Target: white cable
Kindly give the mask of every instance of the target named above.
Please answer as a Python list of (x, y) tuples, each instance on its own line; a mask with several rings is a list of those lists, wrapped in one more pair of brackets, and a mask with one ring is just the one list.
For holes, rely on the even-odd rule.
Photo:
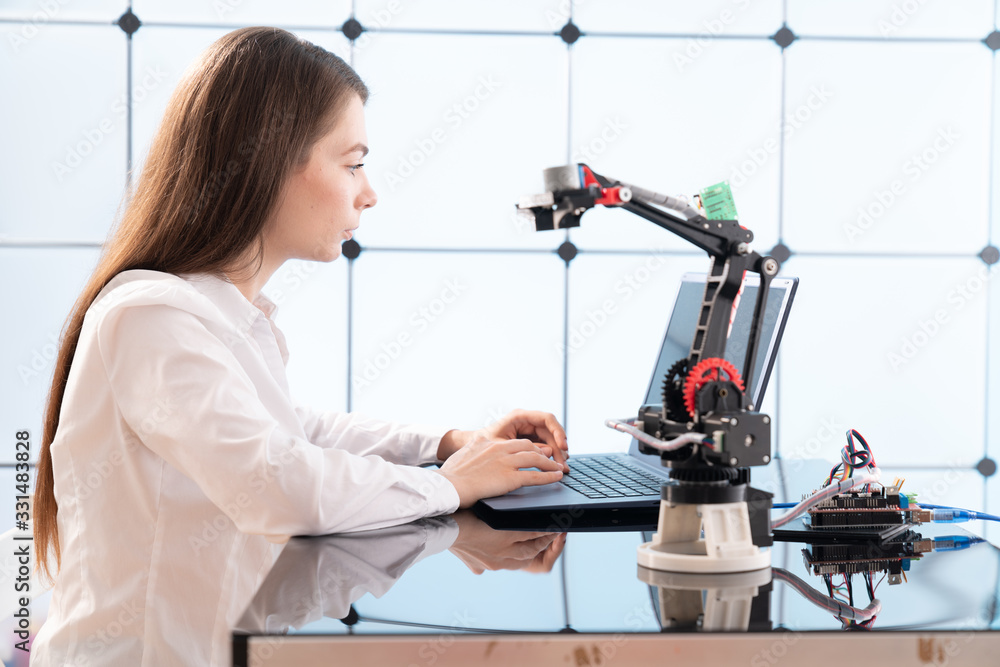
[(812, 507), (833, 496), (865, 484), (879, 482), (880, 470), (875, 467), (872, 471), (858, 477), (850, 477), (835, 484), (829, 485), (802, 501), (784, 515), (772, 520), (770, 525), (772, 530), (782, 526), (804, 513)]
[(642, 442), (661, 451), (673, 451), (692, 443), (700, 443), (706, 438), (705, 434), (693, 433), (687, 433), (668, 441), (658, 439), (633, 426), (630, 420), (609, 419), (604, 422), (608, 427), (631, 435)]
[(622, 182), (618, 182), (619, 186), (628, 188), (632, 194), (632, 199), (654, 204), (659, 205), (684, 215), (688, 220), (701, 214), (697, 209), (696, 209), (687, 201), (678, 197), (660, 194), (650, 190)]
[(834, 613), (838, 617), (859, 622), (866, 622), (881, 612), (881, 602), (877, 599), (872, 600), (868, 606), (862, 609), (848, 605), (834, 598), (824, 595), (810, 586), (800, 578), (788, 571), (781, 568), (772, 568), (773, 577), (789, 584), (805, 597), (818, 606)]

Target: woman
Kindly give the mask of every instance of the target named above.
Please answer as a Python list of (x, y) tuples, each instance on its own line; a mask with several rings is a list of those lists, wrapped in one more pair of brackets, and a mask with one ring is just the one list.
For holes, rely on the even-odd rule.
[[(282, 30), (252, 27), (230, 33), (211, 46), (175, 91), (121, 222), (69, 318), (49, 396), (34, 505), (36, 546), (42, 571), (56, 580), (50, 613), (32, 648), (33, 664), (228, 664), (228, 630), (273, 560), (269, 536), (343, 532), (387, 526), (471, 506), (477, 499), (560, 479), (565, 466), (565, 432), (550, 413), (515, 411), (487, 430), (463, 431), (396, 425), (352, 414), (317, 412), (292, 402), (286, 382), (284, 339), (269, 317), (275, 306), (258, 292), (288, 258), (332, 262), (358, 225), (361, 212), (377, 202), (360, 163), (368, 149), (362, 110), (368, 91), (354, 71), (339, 58)], [(437, 472), (415, 466), (444, 461)]]

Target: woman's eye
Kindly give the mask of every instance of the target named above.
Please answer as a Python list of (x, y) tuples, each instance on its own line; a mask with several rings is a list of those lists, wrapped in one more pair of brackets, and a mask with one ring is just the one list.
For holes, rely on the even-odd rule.
[(364, 163), (358, 163), (360, 164), (353, 165), (349, 167), (350, 170), (352, 174), (358, 169), (359, 169), (364, 167)]

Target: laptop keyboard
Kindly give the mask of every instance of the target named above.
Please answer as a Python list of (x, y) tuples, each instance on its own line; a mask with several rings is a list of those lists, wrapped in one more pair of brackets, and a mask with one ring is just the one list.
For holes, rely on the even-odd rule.
[(631, 463), (627, 458), (619, 456), (591, 456), (570, 459), (570, 472), (561, 480), (564, 485), (590, 498), (603, 498), (634, 497), (652, 495), (659, 495), (663, 481)]

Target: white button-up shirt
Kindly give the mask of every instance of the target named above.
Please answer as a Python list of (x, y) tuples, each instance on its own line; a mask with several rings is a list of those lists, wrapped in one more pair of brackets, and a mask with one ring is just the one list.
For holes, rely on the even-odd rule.
[(440, 474), (415, 466), (435, 461), (437, 447), (446, 429), (398, 425), (353, 414), (315, 411), (292, 402), (286, 380), (284, 338), (270, 318), (276, 306), (262, 295), (252, 305), (232, 283), (206, 275), (178, 276), (146, 269), (121, 272), (105, 287), (87, 312), (65, 391), (57, 433), (51, 447), (62, 559), (47, 619), (31, 647), (32, 665), (230, 665), (230, 630), (274, 560), (274, 536), (336, 533), (383, 527), (456, 510), (460, 501), (454, 486)]

